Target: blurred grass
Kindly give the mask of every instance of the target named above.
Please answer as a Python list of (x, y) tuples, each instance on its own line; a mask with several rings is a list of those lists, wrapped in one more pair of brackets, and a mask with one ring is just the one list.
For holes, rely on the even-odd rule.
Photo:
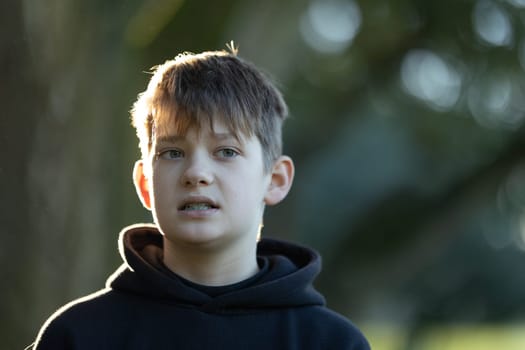
[(387, 325), (369, 324), (362, 327), (370, 342), (372, 349), (377, 350), (403, 350), (407, 349), (430, 350), (491, 350), (495, 349), (516, 350), (521, 350), (525, 349), (525, 323), (518, 324), (494, 324), (472, 325), (451, 325), (453, 324), (431, 326), (421, 330), (416, 333), (411, 333), (409, 329), (392, 325)]

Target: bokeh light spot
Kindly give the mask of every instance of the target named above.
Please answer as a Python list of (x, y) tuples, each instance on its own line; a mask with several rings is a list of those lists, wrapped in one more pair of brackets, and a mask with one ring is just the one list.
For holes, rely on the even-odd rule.
[(440, 57), (431, 51), (423, 50), (411, 50), (405, 57), (402, 63), (401, 72), (401, 77), (403, 85), (408, 93), (422, 100), (428, 104), (433, 108), (439, 110), (447, 110), (454, 106), (459, 97), (461, 85), (461, 77), (457, 70), (448, 64)]
[(524, 96), (516, 79), (511, 77), (511, 74), (497, 73), (499, 74), (486, 74), (469, 87), (467, 99), (468, 106), (475, 120), (482, 126), (492, 128), (515, 129), (521, 124), (525, 115), (525, 109)]
[(343, 51), (348, 48), (359, 31), (361, 24), (361, 13), (358, 5), (352, 1), (330, 1), (326, 2), (322, 1), (313, 1), (309, 6), (307, 10), (301, 19), (300, 26), (300, 30), (304, 41), (312, 48), (323, 53), (335, 54)]
[(507, 2), (516, 7), (521, 8), (525, 8), (525, 0), (507, 0)]
[(482, 42), (495, 46), (506, 46), (511, 44), (513, 35), (510, 21), (508, 16), (504, 9), (492, 2), (483, 0), (478, 2), (475, 7), (473, 15), (473, 20), (474, 30)]

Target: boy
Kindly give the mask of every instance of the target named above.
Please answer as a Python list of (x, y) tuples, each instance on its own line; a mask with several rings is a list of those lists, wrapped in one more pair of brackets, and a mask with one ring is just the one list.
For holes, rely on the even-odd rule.
[(288, 111), (280, 93), (255, 67), (239, 58), (232, 45), (231, 52), (221, 51), (180, 55), (156, 68), (146, 90), (140, 94), (131, 111), (133, 124), (137, 131), (142, 157), (134, 166), (133, 178), (137, 193), (143, 205), (152, 212), (155, 225), (132, 225), (121, 232), (119, 246), (124, 263), (108, 280), (106, 288), (94, 294), (71, 303), (56, 312), (44, 325), (34, 346), (37, 350), (58, 349), (302, 349), (369, 349), (369, 345), (361, 333), (348, 320), (324, 307), (324, 299), (311, 285), (320, 268), (320, 257), (312, 250), (281, 241), (259, 238), (264, 207), (278, 203), (288, 194), (295, 173), (292, 159), (281, 154), (281, 128)]

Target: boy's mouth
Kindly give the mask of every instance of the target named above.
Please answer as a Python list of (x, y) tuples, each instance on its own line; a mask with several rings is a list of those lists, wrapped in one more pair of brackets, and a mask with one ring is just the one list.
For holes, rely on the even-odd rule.
[(217, 204), (216, 204), (211, 200), (207, 198), (194, 198), (184, 202), (179, 208), (180, 211), (204, 211), (213, 209), (217, 209), (219, 208)]
[(199, 211), (213, 209), (214, 209), (218, 208), (208, 203), (190, 203), (185, 205), (179, 210), (186, 211), (195, 210)]

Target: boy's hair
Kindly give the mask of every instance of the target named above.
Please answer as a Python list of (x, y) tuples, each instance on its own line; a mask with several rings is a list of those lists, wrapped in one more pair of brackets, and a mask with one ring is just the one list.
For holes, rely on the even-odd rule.
[(132, 123), (136, 129), (143, 160), (147, 158), (150, 152), (155, 134), (159, 129), (173, 127), (178, 134), (185, 134), (189, 128), (194, 126), (198, 129), (207, 123), (212, 129), (214, 120), (221, 121), (236, 136), (256, 136), (262, 145), (265, 170), (269, 170), (282, 151), (282, 125), (287, 116), (287, 107), (279, 90), (257, 68), (237, 56), (237, 50), (231, 45), (229, 51), (214, 51), (197, 54), (183, 53), (161, 65), (152, 68), (153, 75), (146, 90), (140, 94), (131, 111)]

